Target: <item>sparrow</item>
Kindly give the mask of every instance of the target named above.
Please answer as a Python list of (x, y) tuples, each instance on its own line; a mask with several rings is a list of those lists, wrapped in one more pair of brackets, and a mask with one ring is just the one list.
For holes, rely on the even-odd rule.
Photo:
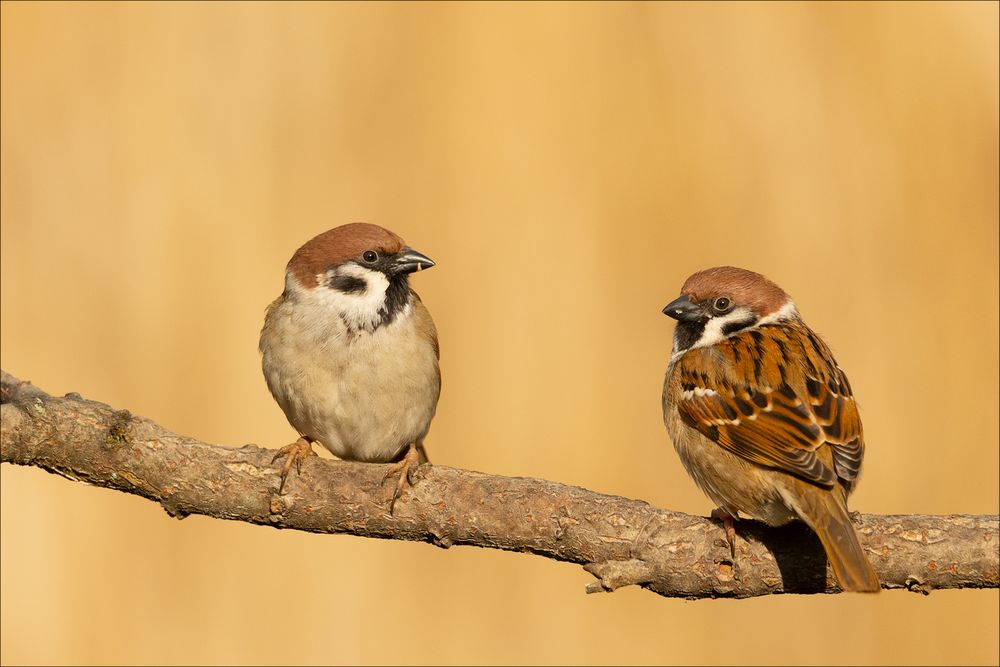
[(382, 480), (395, 473), (399, 475), (389, 506), (390, 512), (415, 467), (428, 461), (423, 444), (436, 410), (440, 392), (439, 349), (437, 334), (431, 315), (409, 283), (410, 274), (436, 265), (431, 259), (408, 246), (397, 234), (373, 224), (351, 223), (323, 232), (299, 247), (286, 266), (283, 292), (267, 309), (259, 343), (263, 373), (269, 390), (300, 438), (278, 451), (272, 463), (284, 457), (279, 494), (293, 464), (300, 473), (302, 461), (313, 453), (312, 444), (319, 443), (340, 459), (366, 462), (393, 463)]
[(793, 300), (777, 285), (759, 273), (725, 265), (697, 272), (683, 283), (680, 297), (669, 303), (662, 312), (677, 320), (662, 396), (663, 417), (669, 436), (688, 474), (719, 508), (712, 516), (723, 521), (731, 551), (735, 554), (733, 521), (742, 513), (776, 527), (800, 518), (819, 536), (839, 586), (845, 591), (878, 592), (881, 584), (859, 541), (848, 512), (847, 498), (857, 484), (864, 452), (863, 427), (848, 378), (823, 340), (804, 323)]

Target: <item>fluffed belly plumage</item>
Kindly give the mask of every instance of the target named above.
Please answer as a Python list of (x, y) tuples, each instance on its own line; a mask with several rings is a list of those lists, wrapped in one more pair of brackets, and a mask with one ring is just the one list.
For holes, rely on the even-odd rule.
[(337, 457), (350, 460), (384, 462), (395, 460), (406, 446), (422, 439), (427, 433), (436, 408), (437, 396), (437, 380), (433, 373), (427, 372), (396, 378), (367, 377), (356, 377), (373, 372), (372, 368), (349, 365), (336, 374), (317, 370), (289, 376), (280, 371), (265, 372), (269, 388), (293, 427), (302, 435), (318, 441)]
[(371, 333), (332, 336), (320, 339), (283, 330), (282, 325), (292, 320), (276, 320), (273, 335), (263, 347), (262, 367), (268, 387), (290, 423), (301, 435), (317, 441), (339, 458), (367, 462), (387, 462), (396, 460), (408, 445), (421, 441), (427, 433), (436, 409), (440, 388), (440, 378), (436, 351), (430, 340), (419, 335), (407, 319)]

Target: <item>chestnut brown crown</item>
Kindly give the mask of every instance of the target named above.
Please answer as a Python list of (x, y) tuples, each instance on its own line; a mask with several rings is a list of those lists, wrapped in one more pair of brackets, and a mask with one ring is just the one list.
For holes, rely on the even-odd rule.
[(383, 255), (395, 255), (404, 249), (406, 245), (402, 238), (391, 231), (377, 225), (366, 223), (350, 223), (326, 231), (316, 236), (304, 244), (294, 253), (287, 266), (287, 270), (293, 274), (304, 287), (315, 287), (318, 283), (316, 278), (330, 267), (350, 260), (359, 258), (367, 251), (371, 250)]
[(775, 312), (788, 302), (790, 296), (773, 282), (761, 274), (745, 269), (728, 266), (720, 266), (707, 269), (694, 273), (685, 282), (681, 289), (681, 294), (687, 296), (692, 303), (711, 302), (720, 297), (726, 297), (736, 304), (750, 309), (761, 318)]

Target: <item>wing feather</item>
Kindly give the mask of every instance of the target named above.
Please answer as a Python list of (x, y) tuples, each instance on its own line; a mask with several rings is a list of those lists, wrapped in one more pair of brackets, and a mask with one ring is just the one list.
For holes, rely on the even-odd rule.
[(764, 466), (779, 469), (824, 487), (832, 487), (839, 479), (850, 488), (858, 476), (864, 448), (860, 419), (850, 386), (827, 346), (799, 320), (770, 325), (733, 336), (710, 348), (693, 348), (678, 360), (682, 392), (677, 408), (683, 420), (723, 447), (744, 458)]

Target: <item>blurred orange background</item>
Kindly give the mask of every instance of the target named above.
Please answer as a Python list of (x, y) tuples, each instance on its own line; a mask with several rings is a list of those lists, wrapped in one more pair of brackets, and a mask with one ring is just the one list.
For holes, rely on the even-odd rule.
[[(728, 263), (764, 272), (794, 296), (806, 321), (828, 339), (860, 398), (868, 445), (866, 469), (851, 509), (874, 513), (997, 513), (998, 499), (998, 3), (573, 3), (569, 4), (2, 3), (2, 366), (54, 394), (73, 391), (152, 418), (173, 431), (228, 445), (282, 446), (295, 436), (264, 386), (256, 345), (265, 307), (281, 291), (284, 264), (300, 244), (321, 230), (359, 219), (390, 227), (439, 264), (413, 281), (437, 321), (442, 347), (443, 394), (427, 445), (434, 463), (501, 474), (546, 478), (705, 516), (712, 506), (683, 471), (660, 422), (660, 392), (673, 326), (659, 311), (696, 269)], [(529, 555), (281, 531), (193, 516), (179, 523), (149, 501), (5, 464), (2, 473), (2, 663), (6, 664), (479, 663), (999, 663), (997, 590), (684, 602), (633, 589), (587, 597), (584, 570)]]

